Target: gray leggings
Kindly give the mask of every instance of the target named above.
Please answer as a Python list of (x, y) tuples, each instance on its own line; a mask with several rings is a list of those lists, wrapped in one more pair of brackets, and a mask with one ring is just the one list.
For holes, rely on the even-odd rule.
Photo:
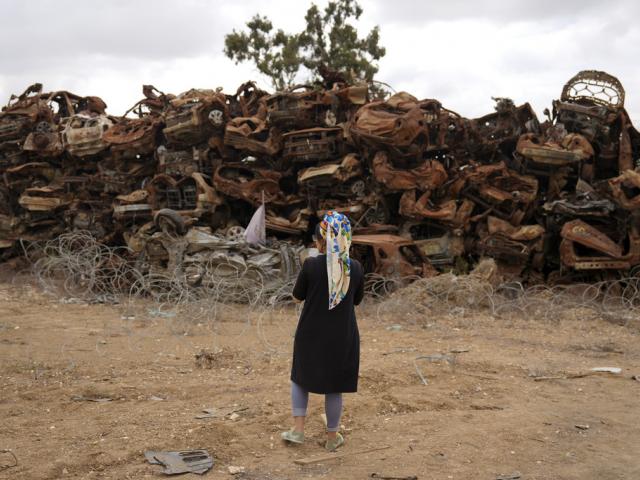
[[(339, 430), (340, 419), (342, 410), (342, 393), (325, 394), (325, 411), (327, 419), (327, 431), (334, 432)], [(307, 412), (308, 398), (309, 392), (294, 382), (291, 382), (291, 388), (292, 410), (294, 417), (305, 417)]]

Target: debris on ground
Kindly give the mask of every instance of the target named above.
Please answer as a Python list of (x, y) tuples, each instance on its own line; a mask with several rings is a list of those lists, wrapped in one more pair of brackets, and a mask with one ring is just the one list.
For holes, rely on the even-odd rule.
[(18, 459), (16, 455), (14, 454), (12, 450), (8, 449), (0, 449), (0, 454), (3, 455), (9, 455), (13, 458), (12, 459), (11, 463), (0, 463), (0, 471), (18, 466)]
[(217, 363), (217, 358), (222, 351), (210, 351), (202, 349), (199, 353), (195, 354), (195, 360), (197, 368), (204, 368), (209, 369), (213, 368)]
[(422, 355), (415, 357), (414, 361), (414, 365), (416, 372), (424, 386), (429, 384), (421, 370), (418, 363), (419, 360), (425, 360), (429, 362), (440, 363), (447, 363), (452, 369), (455, 364), (456, 359), (454, 355), (440, 354), (434, 354), (430, 355)]
[(228, 470), (231, 475), (236, 475), (245, 473), (245, 467), (241, 466), (228, 466)]
[(71, 400), (76, 401), (86, 401), (91, 402), (102, 403), (111, 402), (114, 398), (97, 395), (75, 395), (71, 397)]
[(560, 375), (556, 376), (540, 376), (534, 375), (533, 377), (534, 381), (552, 380), (561, 379), (573, 379), (582, 378), (590, 376), (595, 376), (602, 373), (614, 375), (619, 375), (622, 373), (622, 369), (618, 367), (596, 367), (586, 371), (578, 373)]
[(620, 374), (622, 373), (622, 369), (618, 367), (596, 367), (591, 369), (592, 372), (599, 373), (610, 373), (616, 375)]
[(502, 475), (498, 475), (495, 480), (519, 480), (523, 477), (522, 476), (519, 472), (515, 472), (511, 474)]
[(202, 410), (202, 413), (195, 416), (196, 419), (223, 418), (227, 418), (233, 421), (239, 418), (239, 413), (248, 410), (248, 407), (232, 406), (233, 407), (213, 408), (207, 408)]
[(162, 465), (164, 468), (163, 473), (167, 475), (175, 475), (185, 473), (203, 474), (213, 467), (214, 463), (212, 458), (206, 450), (186, 450), (182, 451), (146, 451), (144, 454), (148, 462), (152, 464)]
[(403, 477), (395, 476), (389, 476), (381, 474), (373, 473), (370, 476), (370, 478), (380, 480), (418, 480), (418, 477), (413, 475), (409, 476), (401, 476)]
[(383, 446), (368, 448), (350, 452), (345, 452), (337, 454), (332, 454), (322, 455), (318, 456), (299, 459), (294, 460), (294, 463), (300, 465), (307, 465), (345, 457), (370, 453), (387, 449), (392, 447), (388, 445)]

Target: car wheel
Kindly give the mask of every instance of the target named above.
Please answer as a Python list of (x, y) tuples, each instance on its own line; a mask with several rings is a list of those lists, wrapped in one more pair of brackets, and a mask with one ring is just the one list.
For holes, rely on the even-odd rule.
[(364, 181), (365, 180), (357, 180), (351, 185), (350, 189), (352, 194), (356, 196), (358, 198), (364, 197), (366, 193), (366, 185)]
[(156, 227), (166, 233), (173, 234), (184, 235), (187, 230), (184, 218), (177, 212), (171, 209), (162, 209), (154, 214), (154, 223)]
[(382, 224), (387, 224), (389, 221), (389, 213), (387, 208), (384, 205), (378, 204), (375, 206), (369, 208), (364, 215), (365, 225)]
[(244, 236), (245, 230), (242, 226), (232, 226), (227, 229), (226, 236), (227, 240), (235, 242), (240, 242), (244, 240)]
[(223, 126), (224, 122), (224, 112), (220, 110), (216, 109), (209, 111), (208, 118), (209, 120), (213, 126), (218, 127), (219, 127)]

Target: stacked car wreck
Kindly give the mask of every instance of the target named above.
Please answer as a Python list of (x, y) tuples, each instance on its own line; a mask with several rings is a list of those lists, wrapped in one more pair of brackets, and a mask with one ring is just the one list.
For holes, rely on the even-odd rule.
[[(419, 100), (405, 92), (370, 102), (367, 86), (338, 83), (297, 87), (270, 95), (249, 81), (231, 95), (218, 90), (193, 89), (176, 96), (144, 85), (142, 99), (120, 118), (106, 114), (106, 105), (99, 97), (83, 97), (67, 92), (43, 93), (41, 84), (32, 85), (21, 96), (13, 97), (0, 115), (0, 254), (4, 260), (22, 253), (25, 243), (43, 241), (72, 230), (88, 231), (105, 244), (127, 247), (127, 255), (140, 271), (185, 276), (194, 286), (215, 276), (266, 268), (275, 278), (288, 279), (295, 274), (317, 221), (330, 208), (348, 214), (354, 226), (353, 252), (368, 272), (387, 277), (417, 277), (448, 270), (466, 271), (483, 256), (494, 257), (504, 277), (529, 282), (555, 282), (627, 272), (640, 262), (640, 228), (636, 213), (640, 204), (640, 138), (624, 108), (625, 91), (617, 79), (603, 72), (582, 71), (568, 82), (542, 124), (529, 104), (517, 106), (507, 98), (496, 98), (496, 111), (476, 119), (464, 118), (433, 99)], [(249, 245), (242, 234), (255, 210), (264, 203), (266, 212), (267, 244)]]

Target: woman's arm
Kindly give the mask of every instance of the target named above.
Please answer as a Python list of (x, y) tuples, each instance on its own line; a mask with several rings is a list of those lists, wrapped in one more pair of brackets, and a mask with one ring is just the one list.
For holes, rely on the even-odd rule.
[(307, 272), (308, 268), (308, 258), (303, 264), (302, 268), (299, 273), (294, 287), (292, 293), (293, 297), (295, 301), (300, 302), (304, 301), (306, 298), (308, 286), (308, 276)]
[(360, 263), (354, 260), (354, 266), (356, 265), (359, 272), (359, 283), (355, 290), (354, 295), (354, 304), (359, 306), (364, 296), (364, 275), (362, 267)]

